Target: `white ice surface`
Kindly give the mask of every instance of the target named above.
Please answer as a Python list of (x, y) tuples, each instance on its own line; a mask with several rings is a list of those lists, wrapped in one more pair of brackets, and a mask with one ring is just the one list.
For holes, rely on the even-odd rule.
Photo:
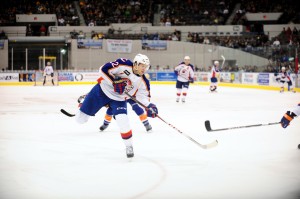
[(286, 111), (292, 109), (300, 100), (300, 93), (282, 93), (271, 91), (220, 87), (218, 93), (209, 93), (207, 87), (191, 85), (185, 104), (175, 102), (176, 92), (174, 85), (151, 85), (152, 101), (158, 106), (159, 114), (162, 118), (199, 142), (205, 144), (217, 139), (219, 143), (217, 147), (207, 150), (202, 149), (168, 125), (156, 118), (150, 120), (154, 132), (148, 135), (133, 110), (128, 111), (133, 132), (135, 157), (130, 160), (126, 158), (123, 141), (120, 136), (117, 124), (114, 120), (105, 132), (99, 132), (99, 127), (102, 123), (105, 109), (101, 110), (85, 124), (77, 124), (74, 119), (60, 113), (61, 107), (74, 114), (77, 109), (77, 98), (91, 89), (92, 85), (83, 86), (35, 87), (0, 87), (1, 98), (0, 109), (0, 199), (7, 199), (164, 199), (207, 199), (214, 198), (289, 199), (300, 198), (300, 150), (296, 148), (300, 142), (300, 118), (295, 118), (287, 129), (283, 129), (280, 125), (246, 128), (209, 133), (205, 130), (204, 121), (209, 119), (213, 129), (273, 122), (278, 122)]

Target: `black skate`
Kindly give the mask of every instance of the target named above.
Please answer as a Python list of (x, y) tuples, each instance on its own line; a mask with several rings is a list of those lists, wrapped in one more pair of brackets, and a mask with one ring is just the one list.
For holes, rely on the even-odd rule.
[(103, 131), (109, 126), (104, 124), (102, 126), (101, 125), (99, 129), (101, 130), (99, 131)]

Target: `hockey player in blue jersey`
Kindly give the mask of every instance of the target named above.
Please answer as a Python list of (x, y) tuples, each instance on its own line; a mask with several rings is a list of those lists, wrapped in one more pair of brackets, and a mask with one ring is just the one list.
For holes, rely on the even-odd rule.
[(99, 71), (100, 75), (98, 82), (87, 95), (80, 108), (75, 116), (77, 123), (83, 123), (87, 122), (90, 116), (94, 116), (101, 108), (108, 105), (111, 109), (114, 117), (120, 129), (120, 133), (126, 147), (126, 154), (128, 158), (132, 158), (134, 156), (132, 140), (132, 131), (127, 114), (127, 102), (128, 96), (124, 93), (125, 91), (129, 94), (134, 97), (147, 107), (147, 117), (155, 117), (158, 112), (156, 105), (150, 102), (150, 86), (149, 81), (144, 75), (150, 66), (149, 58), (145, 55), (141, 54), (137, 54), (132, 61), (124, 58), (117, 59), (116, 61), (107, 63), (100, 67)]

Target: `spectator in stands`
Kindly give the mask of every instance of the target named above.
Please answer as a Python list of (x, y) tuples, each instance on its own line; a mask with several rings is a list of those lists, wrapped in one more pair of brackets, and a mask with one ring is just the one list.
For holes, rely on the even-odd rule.
[(280, 48), (280, 42), (278, 38), (275, 38), (274, 43), (273, 41), (273, 46), (278, 48), (279, 46)]
[(3, 29), (0, 34), (0, 39), (7, 39), (7, 37)]
[(119, 26), (117, 33), (118, 31), (118, 34), (122, 34), (121, 26), (120, 28)]
[(157, 32), (153, 34), (153, 40), (160, 40), (160, 38), (158, 32)]
[(63, 17), (61, 16), (59, 16), (58, 21), (58, 26), (64, 26), (65, 25), (65, 21)]
[(171, 26), (172, 25), (171, 20), (169, 17), (166, 19), (165, 26)]
[(76, 32), (75, 28), (71, 33), (70, 31), (70, 35), (72, 39), (77, 39), (79, 34), (80, 33)]
[(77, 15), (73, 15), (72, 18), (72, 24), (77, 25), (79, 25), (79, 17)]
[(94, 20), (91, 20), (88, 25), (89, 26), (95, 26)]
[(26, 31), (26, 36), (33, 36), (33, 31), (31, 25), (32, 24), (28, 24)]
[(160, 19), (160, 24), (159, 22), (160, 26), (165, 26), (165, 23), (163, 19), (164, 18)]
[(98, 34), (94, 31), (92, 31), (91, 34), (91, 39), (96, 40), (100, 39), (98, 38)]
[(290, 27), (288, 27), (286, 31), (286, 38), (289, 39), (292, 34), (292, 31)]
[(149, 36), (147, 32), (142, 36), (142, 40), (148, 40), (149, 38)]
[(210, 39), (209, 41), (208, 37), (205, 37), (203, 41), (203, 44), (210, 44)]
[(113, 26), (111, 25), (109, 29), (108, 30), (108, 34), (114, 34), (114, 30), (115, 31)]
[(187, 42), (191, 42), (193, 37), (192, 33), (190, 32), (188, 32), (187, 38)]
[(292, 34), (296, 36), (298, 35), (298, 31), (296, 27), (293, 28), (293, 33)]
[(79, 39), (85, 39), (86, 38), (86, 34), (81, 30), (80, 30), (77, 37)]
[(179, 41), (179, 40), (176, 34), (173, 33), (172, 36), (171, 40), (174, 41)]
[(180, 42), (181, 38), (181, 31), (180, 31), (176, 29), (175, 28), (174, 33)]
[(39, 32), (40, 30), (40, 36), (45, 36), (46, 34), (46, 27), (43, 25), (41, 25)]

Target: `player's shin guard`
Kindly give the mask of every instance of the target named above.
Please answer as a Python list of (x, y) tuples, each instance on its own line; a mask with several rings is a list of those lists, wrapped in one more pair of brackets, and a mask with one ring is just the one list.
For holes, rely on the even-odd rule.
[(77, 122), (81, 124), (86, 123), (88, 120), (90, 116), (86, 114), (79, 110), (78, 111), (75, 116), (76, 123)]
[(185, 99), (187, 95), (187, 93), (185, 92), (183, 92), (182, 103), (185, 103)]
[(177, 89), (177, 91), (176, 96), (177, 94), (176, 102), (179, 102), (181, 94), (181, 89)]
[(129, 124), (129, 120), (127, 115), (125, 114), (119, 114), (115, 116), (115, 118), (119, 127), (120, 127), (121, 136), (123, 140), (126, 147), (126, 152), (127, 158), (132, 158), (134, 155), (132, 143), (132, 131)]
[(129, 124), (129, 120), (127, 115), (125, 114), (119, 114), (115, 116), (116, 121), (120, 129), (121, 136), (123, 140), (125, 145), (128, 146), (132, 146), (132, 132)]

